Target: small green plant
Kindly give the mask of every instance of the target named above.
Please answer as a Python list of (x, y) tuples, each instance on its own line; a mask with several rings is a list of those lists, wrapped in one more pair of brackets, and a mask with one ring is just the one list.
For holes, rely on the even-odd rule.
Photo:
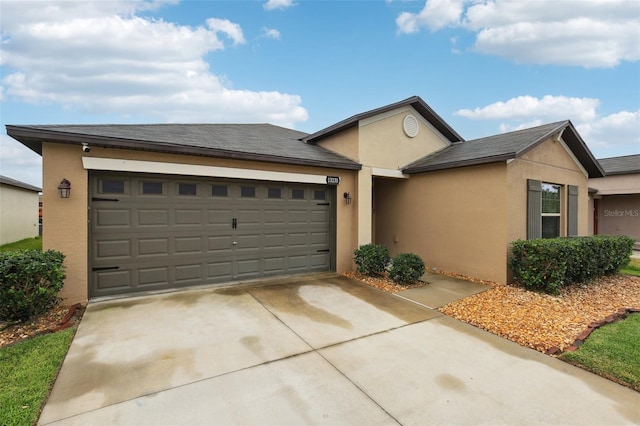
[(370, 244), (365, 245), (362, 245), (354, 251), (354, 260), (357, 266), (358, 273), (359, 272), (367, 275), (374, 276), (382, 274), (385, 270), (390, 261), (390, 256), (388, 248), (382, 245)]
[(418, 255), (411, 253), (402, 253), (395, 256), (392, 261), (392, 265), (389, 271), (389, 277), (395, 282), (402, 284), (410, 284), (416, 282), (425, 272), (425, 265), (422, 259)]
[(45, 251), (33, 250), (19, 250), (0, 253), (0, 320), (15, 321), (25, 321), (48, 310), (59, 302), (58, 292), (61, 290), (65, 276), (65, 269), (63, 263), (65, 256), (61, 252), (50, 250)]

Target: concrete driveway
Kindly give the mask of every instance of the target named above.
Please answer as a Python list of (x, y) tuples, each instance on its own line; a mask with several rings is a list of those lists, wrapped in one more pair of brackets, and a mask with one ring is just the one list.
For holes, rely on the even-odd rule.
[(218, 288), (210, 288), (89, 304), (40, 420), (39, 424), (150, 424), (293, 425), (310, 424), (404, 424), (640, 424), (640, 394), (562, 362), (447, 317), (434, 310), (379, 291), (337, 275), (327, 274)]

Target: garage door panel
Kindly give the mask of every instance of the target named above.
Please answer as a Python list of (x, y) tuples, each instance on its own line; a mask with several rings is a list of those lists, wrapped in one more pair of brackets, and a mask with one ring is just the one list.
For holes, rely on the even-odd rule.
[(96, 211), (95, 226), (100, 228), (105, 227), (130, 227), (131, 223), (130, 216), (130, 211), (122, 209), (114, 210), (116, 209), (98, 209)]
[(306, 210), (289, 210), (288, 213), (288, 223), (293, 224), (300, 223), (305, 225), (308, 221), (308, 211)]
[(186, 210), (180, 209), (175, 211), (175, 221), (176, 225), (194, 225), (198, 227), (202, 225), (202, 213), (200, 209)]
[(94, 277), (98, 290), (107, 290), (111, 291), (126, 290), (132, 287), (131, 274), (131, 270), (121, 270), (119, 271), (103, 271), (94, 273)]
[(185, 282), (202, 281), (203, 277), (201, 263), (193, 264), (179, 265), (175, 267), (175, 282), (178, 283)]
[(199, 253), (198, 254), (202, 252), (202, 241), (201, 237), (175, 237), (175, 254), (195, 253)]
[(96, 259), (102, 260), (106, 260), (122, 258), (127, 258), (131, 256), (131, 241), (127, 239), (128, 240), (123, 240), (101, 241), (96, 244)]
[(170, 282), (169, 277), (170, 275), (168, 267), (156, 267), (154, 268), (144, 268), (138, 269), (138, 283), (139, 287), (158, 286), (168, 286)]
[(136, 212), (138, 213), (137, 220), (137, 226), (159, 226), (166, 227), (169, 223), (169, 213), (167, 209), (156, 209), (152, 210), (148, 209), (140, 209)]
[(222, 235), (220, 236), (213, 236), (207, 237), (207, 251), (215, 252), (226, 251), (224, 252), (230, 251), (233, 246), (233, 237), (230, 235)]
[[(91, 296), (101, 296), (146, 290), (165, 289), (308, 271), (327, 270), (331, 268), (329, 253), (317, 251), (329, 249), (331, 209), (324, 199), (312, 200), (314, 196), (327, 196), (327, 188), (315, 185), (293, 185), (278, 183), (261, 183), (203, 178), (186, 178), (114, 172), (91, 174), (92, 203), (91, 207), (91, 269), (105, 269), (92, 272)], [(99, 182), (117, 182), (106, 186), (111, 190), (131, 190), (130, 194), (100, 194)], [(142, 182), (152, 182), (145, 189), (159, 194), (140, 194), (145, 188)], [(119, 201), (104, 201), (106, 197)]]
[(286, 233), (279, 233), (277, 234), (268, 234), (264, 235), (264, 248), (285, 248), (286, 244)]
[(147, 256), (154, 256), (163, 255), (165, 256), (169, 254), (169, 237), (163, 238), (148, 238), (138, 239), (138, 256), (144, 257)]
[(244, 260), (237, 260), (237, 266), (238, 276), (241, 277), (249, 275), (257, 275), (259, 272), (259, 266), (260, 262), (256, 259), (246, 259)]

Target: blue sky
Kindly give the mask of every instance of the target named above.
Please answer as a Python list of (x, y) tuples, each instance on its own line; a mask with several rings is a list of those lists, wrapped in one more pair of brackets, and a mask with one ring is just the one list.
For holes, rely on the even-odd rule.
[(640, 153), (640, 2), (636, 0), (472, 0), (316, 1), (296, 0), (216, 1), (133, 0), (129, 1), (72, 1), (0, 0), (1, 47), (0, 56), (0, 174), (41, 186), (41, 158), (6, 135), (5, 124), (157, 123), (172, 122), (268, 122), (312, 133), (352, 115), (418, 94), (466, 140), (570, 118), (597, 159)]

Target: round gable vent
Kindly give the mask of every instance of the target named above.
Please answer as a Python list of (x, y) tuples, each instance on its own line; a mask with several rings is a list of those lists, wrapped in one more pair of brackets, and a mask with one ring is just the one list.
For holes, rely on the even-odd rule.
[(410, 114), (404, 117), (403, 123), (403, 127), (405, 134), (409, 137), (413, 138), (418, 134), (419, 128), (419, 124), (417, 119), (412, 115)]

